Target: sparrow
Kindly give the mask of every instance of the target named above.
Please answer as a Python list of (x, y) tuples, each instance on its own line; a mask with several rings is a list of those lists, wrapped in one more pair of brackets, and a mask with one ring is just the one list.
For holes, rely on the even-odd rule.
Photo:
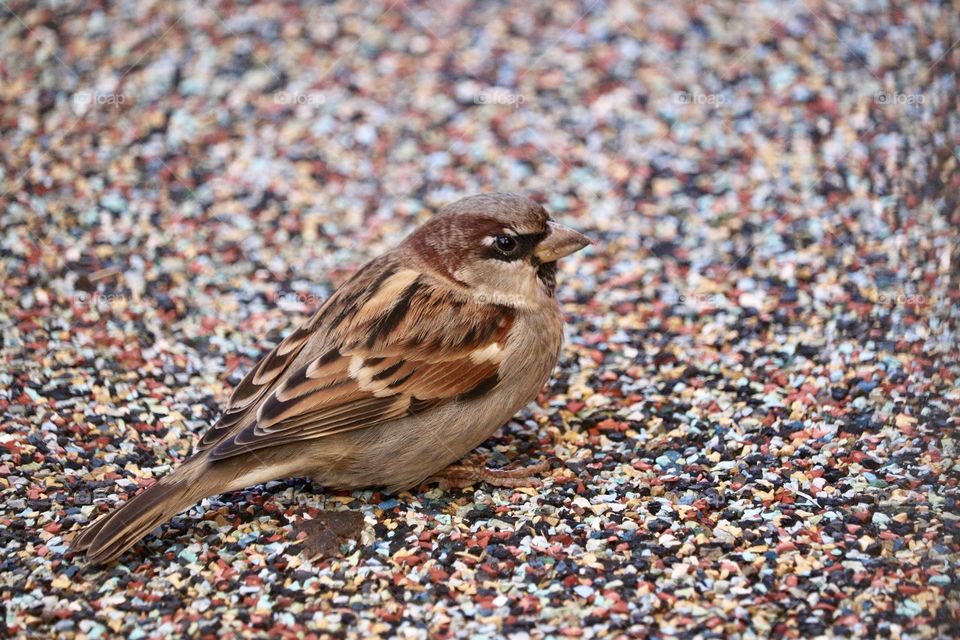
[(172, 472), (79, 532), (71, 543), (93, 565), (113, 561), (159, 525), (205, 497), (289, 477), (310, 477), (321, 486), (344, 489), (378, 486), (397, 492), (435, 478), (453, 485), (481, 480), (517, 487), (518, 471), (454, 465), (538, 395), (559, 358), (564, 327), (556, 295), (557, 261), (591, 244), (583, 234), (551, 220), (546, 210), (532, 199), (513, 193), (487, 193), (462, 199), (446, 206), (393, 249), (367, 263), (332, 294), (305, 323), (288, 335), (250, 370), (234, 390), (220, 418), (200, 439), (192, 455)]

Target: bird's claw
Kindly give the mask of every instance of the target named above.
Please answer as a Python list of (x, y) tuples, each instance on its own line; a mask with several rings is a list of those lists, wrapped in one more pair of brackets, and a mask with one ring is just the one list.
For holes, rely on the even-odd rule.
[(501, 469), (475, 465), (454, 464), (449, 466), (427, 479), (425, 483), (437, 482), (442, 490), (467, 487), (479, 482), (484, 482), (492, 486), (508, 488), (525, 487), (538, 487), (542, 485), (542, 481), (535, 476), (549, 469), (549, 462), (543, 461), (537, 463), (512, 469)]

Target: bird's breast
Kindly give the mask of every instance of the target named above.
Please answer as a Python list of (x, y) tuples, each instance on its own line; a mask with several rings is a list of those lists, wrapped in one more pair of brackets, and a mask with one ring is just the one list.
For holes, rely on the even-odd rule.
[(500, 381), (498, 388), (503, 387), (508, 396), (514, 397), (518, 405), (514, 411), (534, 399), (547, 380), (559, 357), (563, 336), (562, 318), (558, 307), (554, 304), (532, 313), (520, 313), (508, 338), (501, 370)]

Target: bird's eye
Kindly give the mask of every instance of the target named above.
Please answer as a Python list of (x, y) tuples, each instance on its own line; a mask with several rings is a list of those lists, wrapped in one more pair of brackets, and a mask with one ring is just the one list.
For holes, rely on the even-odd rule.
[(513, 237), (506, 235), (500, 235), (495, 237), (494, 241), (494, 245), (497, 250), (504, 254), (508, 254), (515, 250), (517, 246), (517, 242)]

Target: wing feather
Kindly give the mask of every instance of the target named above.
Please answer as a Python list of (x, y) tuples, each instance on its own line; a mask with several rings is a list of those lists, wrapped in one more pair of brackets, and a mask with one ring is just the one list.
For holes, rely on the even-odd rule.
[[(366, 281), (378, 289), (360, 293), (348, 290), (342, 294), (341, 303), (353, 305), (351, 309), (329, 309), (332, 299), (315, 314), (312, 329), (295, 331), (247, 375), (215, 430), (224, 426), (230, 429), (202, 441), (214, 461), (248, 452), (323, 437), (380, 424), (419, 413), (444, 403), (468, 400), (498, 385), (498, 372), (514, 317), (512, 310), (504, 306), (483, 304), (464, 298), (449, 305), (450, 290), (413, 269), (397, 267), (356, 282), (359, 288)], [(313, 341), (327, 346), (321, 349), (309, 346)], [(310, 351), (321, 355), (304, 358)]]
[(234, 391), (223, 414), (210, 430), (206, 432), (197, 445), (196, 451), (203, 451), (213, 446), (238, 425), (248, 414), (251, 408), (255, 407), (257, 402), (263, 399), (270, 388), (288, 368), (307, 340), (306, 333), (303, 326), (282, 341), (248, 373)]

